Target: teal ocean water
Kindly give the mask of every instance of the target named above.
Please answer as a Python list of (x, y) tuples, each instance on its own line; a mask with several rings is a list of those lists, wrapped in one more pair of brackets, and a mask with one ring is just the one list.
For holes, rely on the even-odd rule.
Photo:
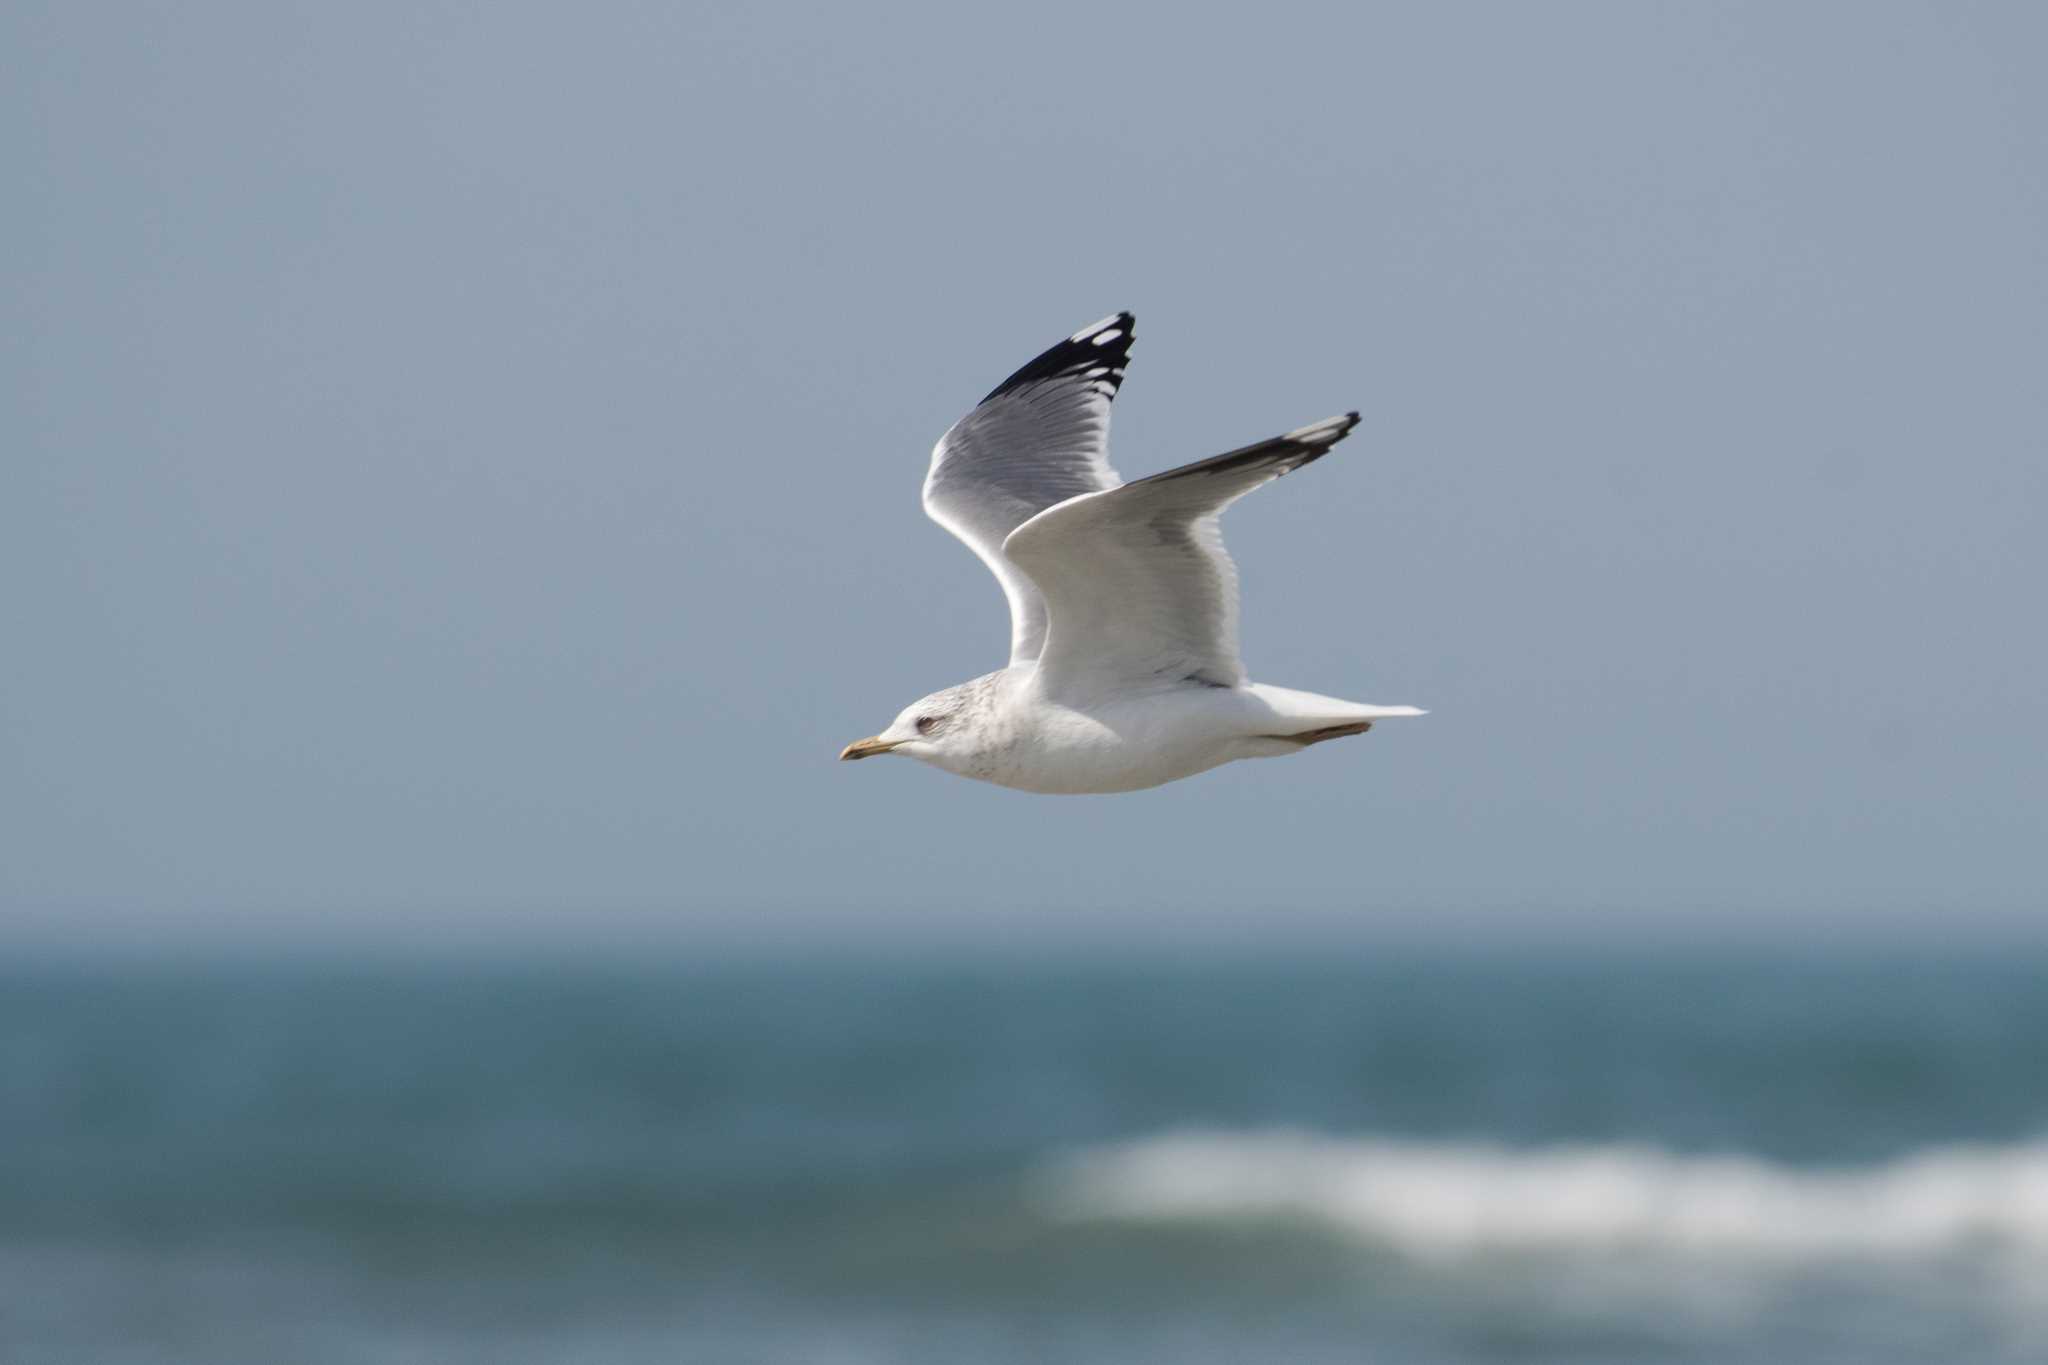
[(1524, 955), (1352, 951), (1176, 961), (1058, 959), (441, 966), (275, 962), (0, 967), (0, 1359), (16, 1365), (285, 1362), (932, 1362), (2029, 1362), (2048, 1359), (2048, 960), (2037, 956)]

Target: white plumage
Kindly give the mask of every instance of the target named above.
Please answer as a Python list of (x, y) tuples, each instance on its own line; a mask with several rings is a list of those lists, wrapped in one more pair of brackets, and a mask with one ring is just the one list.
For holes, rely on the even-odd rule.
[(1358, 424), (1355, 412), (1128, 484), (1107, 463), (1109, 410), (1124, 375), (1134, 330), (1132, 314), (1119, 313), (1081, 330), (1022, 367), (949, 430), (936, 446), (924, 488), (924, 508), (993, 570), (1012, 609), (1011, 655), (1007, 668), (921, 699), (879, 735), (846, 747), (842, 759), (901, 752), (957, 773), (1027, 790), (1070, 793), (1124, 791), (1159, 785), (1232, 760), (1296, 752), (1320, 740), (1365, 732), (1380, 717), (1422, 715), (1416, 708), (1367, 705), (1248, 682), (1239, 654), (1237, 574), (1220, 536), (1220, 513), (1244, 494), (1323, 455)]

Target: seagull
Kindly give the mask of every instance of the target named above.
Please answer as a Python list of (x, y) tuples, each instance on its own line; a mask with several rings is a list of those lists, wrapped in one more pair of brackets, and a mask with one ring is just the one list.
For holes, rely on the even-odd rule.
[(1322, 457), (1358, 424), (1354, 410), (1221, 455), (1124, 483), (1107, 462), (1110, 407), (1125, 376), (1135, 317), (1123, 311), (1082, 329), (1018, 369), (939, 439), (923, 488), (923, 509), (993, 570), (1011, 609), (1011, 650), (1007, 667), (921, 698), (878, 734), (846, 746), (842, 761), (900, 753), (955, 774), (1030, 792), (1058, 794), (1117, 793), (1151, 788), (1242, 759), (1293, 754), (1328, 740), (1367, 733), (1377, 719), (1424, 715), (1417, 707), (1368, 705), (1249, 681), (1240, 658), (1238, 578), (1220, 535), (1219, 514), (1251, 490)]

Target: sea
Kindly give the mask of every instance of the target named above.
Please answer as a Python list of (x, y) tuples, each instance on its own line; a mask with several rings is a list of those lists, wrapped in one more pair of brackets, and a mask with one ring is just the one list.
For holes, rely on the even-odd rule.
[(322, 954), (14, 961), (0, 965), (0, 1360), (10, 1365), (479, 1365), (1159, 1363), (2004, 1362), (2048, 1362), (2048, 957), (2037, 951), (1707, 949), (1696, 945), (1625, 951), (1344, 946), (1246, 951), (646, 953), (630, 961), (501, 954), (473, 961)]

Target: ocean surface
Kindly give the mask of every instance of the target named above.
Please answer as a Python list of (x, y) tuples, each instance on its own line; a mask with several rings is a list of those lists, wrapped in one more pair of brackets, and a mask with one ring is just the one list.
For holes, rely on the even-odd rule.
[(2037, 1362), (2048, 1360), (2048, 959), (2037, 954), (1477, 953), (1353, 949), (1147, 961), (1143, 955), (705, 962), (425, 964), (292, 960), (0, 966), (0, 1359), (11, 1365), (317, 1365), (321, 1362), (829, 1363), (1256, 1362)]

